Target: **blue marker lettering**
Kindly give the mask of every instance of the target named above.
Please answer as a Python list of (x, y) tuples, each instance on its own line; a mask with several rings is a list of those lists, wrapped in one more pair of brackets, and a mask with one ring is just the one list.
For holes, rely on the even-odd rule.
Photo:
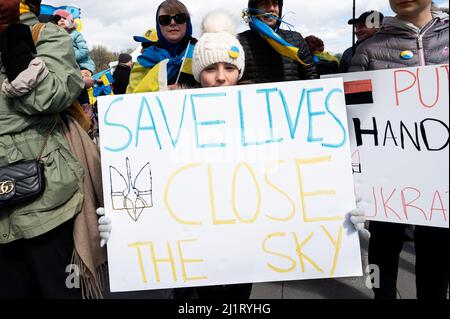
[[(162, 147), (157, 130), (155, 125), (154, 118), (147, 100), (144, 96), (142, 100), (137, 121), (136, 136), (136, 143), (135, 145), (137, 149), (139, 142), (140, 131), (154, 131), (155, 137), (159, 146), (160, 151)], [(150, 117), (152, 124), (151, 126), (141, 126), (141, 120), (144, 109), (147, 111)]]
[(291, 139), (295, 140), (295, 136), (298, 126), (298, 124), (302, 106), (304, 102), (307, 90), (303, 89), (301, 94), (301, 98), (298, 106), (297, 113), (295, 118), (295, 122), (293, 125), (288, 105), (282, 91), (280, 90), (279, 89), (279, 94), (282, 101), (286, 116), (290, 132)]
[(132, 141), (132, 133), (130, 129), (125, 125), (114, 123), (108, 120), (108, 116), (109, 112), (114, 104), (120, 102), (124, 100), (124, 97), (118, 97), (110, 104), (105, 114), (104, 118), (104, 122), (106, 126), (109, 126), (121, 128), (127, 132), (128, 134), (128, 139), (126, 143), (122, 146), (117, 148), (114, 148), (106, 146), (104, 149), (111, 152), (120, 152), (128, 148)]
[(198, 122), (197, 117), (196, 108), (194, 98), (206, 98), (225, 97), (227, 93), (214, 93), (212, 94), (195, 94), (191, 95), (191, 99), (193, 118), (195, 126), (195, 132), (196, 142), (197, 148), (222, 148), (227, 147), (225, 143), (200, 144), (199, 139), (199, 127), (204, 126), (222, 125), (226, 123), (226, 122), (222, 120)]
[(271, 139), (266, 141), (265, 143), (268, 144), (275, 143), (279, 143), (283, 141), (283, 138), (276, 139), (274, 138), (273, 125), (273, 119), (271, 110), (270, 97), (270, 93), (273, 93), (278, 91), (278, 89), (277, 88), (273, 88), (271, 89), (261, 89), (256, 91), (257, 94), (264, 93), (266, 94), (266, 102), (268, 118), (269, 122), (270, 132)]
[(341, 143), (337, 144), (327, 144), (325, 143), (321, 144), (325, 147), (332, 148), (339, 148), (343, 146), (346, 142), (347, 140), (347, 136), (346, 131), (344, 126), (338, 117), (332, 112), (331, 112), (329, 103), (331, 98), (333, 94), (337, 93), (344, 94), (342, 90), (337, 88), (332, 90), (328, 93), (328, 94), (326, 98), (325, 105), (327, 111), (335, 120), (338, 124), (342, 130), (343, 134), (343, 139)]
[(238, 104), (240, 117), (241, 135), (241, 145), (244, 147), (252, 146), (263, 145), (266, 143), (264, 142), (247, 142), (246, 139), (246, 131), (244, 115), (242, 100), (242, 91), (238, 89)]
[(314, 133), (313, 126), (313, 117), (322, 116), (326, 113), (324, 112), (314, 112), (312, 111), (311, 98), (311, 94), (314, 93), (320, 93), (324, 91), (324, 89), (322, 88), (315, 88), (317, 89), (312, 89), (307, 91), (307, 102), (308, 108), (309, 128), (308, 137), (307, 141), (310, 142), (322, 142), (324, 138), (317, 138), (313, 137), (313, 131)]
[(174, 141), (173, 136), (169, 127), (169, 126), (164, 108), (158, 96), (156, 96), (156, 99), (158, 103), (165, 122), (166, 127), (171, 140), (173, 146), (174, 146), (175, 149), (177, 145), (179, 140), (181, 129), (183, 125), (184, 121), (185, 110), (187, 102), (187, 95), (185, 95), (180, 123), (178, 129), (177, 135), (175, 140)]

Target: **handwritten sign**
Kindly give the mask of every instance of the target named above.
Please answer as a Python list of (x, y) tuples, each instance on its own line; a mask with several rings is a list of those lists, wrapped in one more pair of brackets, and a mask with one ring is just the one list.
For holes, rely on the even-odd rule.
[(167, 288), (352, 276), (362, 275), (358, 237), (346, 214), (355, 207), (355, 202), (346, 114), (342, 79), (325, 80), (216, 88), (104, 97), (99, 99), (99, 118), (105, 205), (113, 223), (112, 237), (108, 245), (109, 270), (112, 291), (163, 289)]
[[(353, 73), (335, 76), (344, 77), (346, 89), (347, 101), (352, 101), (348, 107), (349, 125), (353, 155), (353, 166), (355, 181), (365, 200), (364, 206), (370, 220), (449, 228), (449, 68), (447, 64), (437, 66)], [(358, 98), (362, 103), (370, 94), (374, 102), (358, 104)]]

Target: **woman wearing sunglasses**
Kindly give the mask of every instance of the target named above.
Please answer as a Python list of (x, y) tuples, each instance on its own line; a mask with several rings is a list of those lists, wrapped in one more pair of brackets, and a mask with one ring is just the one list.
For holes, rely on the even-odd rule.
[(166, 0), (160, 4), (157, 10), (156, 19), (156, 25), (158, 41), (146, 47), (138, 58), (136, 63), (133, 68), (130, 78), (130, 83), (127, 89), (127, 93), (140, 93), (166, 90), (178, 85), (192, 86), (196, 83), (190, 71), (185, 66), (184, 61), (190, 46), (194, 46), (197, 41), (192, 35), (192, 26), (189, 13), (185, 5), (177, 0)]

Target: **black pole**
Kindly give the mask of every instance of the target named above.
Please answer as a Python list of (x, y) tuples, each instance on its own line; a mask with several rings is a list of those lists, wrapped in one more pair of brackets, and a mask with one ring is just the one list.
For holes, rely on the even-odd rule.
[[(352, 58), (355, 52), (355, 47), (356, 43), (355, 38), (355, 26), (356, 25), (352, 24)], [(356, 18), (356, 0), (353, 0), (353, 17), (352, 15), (353, 22)]]

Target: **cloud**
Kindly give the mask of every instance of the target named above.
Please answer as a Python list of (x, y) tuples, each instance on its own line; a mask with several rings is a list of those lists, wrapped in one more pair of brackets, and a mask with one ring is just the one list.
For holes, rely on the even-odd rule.
[[(148, 29), (155, 26), (155, 16), (157, 7), (161, 1), (149, 0), (79, 0), (71, 3), (81, 7), (83, 26), (83, 33), (90, 48), (94, 45), (104, 45), (110, 50), (118, 52), (137, 47), (137, 43), (133, 41), (133, 36), (142, 34)], [(352, 0), (324, 0), (318, 1), (300, 0), (286, 0), (284, 10), (285, 20), (293, 25), (295, 30), (305, 36), (313, 34), (323, 39), (327, 50), (336, 53), (342, 52), (351, 45), (352, 38), (351, 29), (347, 22), (352, 15)], [(246, 30), (246, 26), (240, 17), (241, 12), (247, 6), (247, 0), (183, 0), (191, 13), (194, 27), (194, 36), (199, 36), (200, 31), (199, 26), (204, 16), (210, 11), (217, 8), (223, 8), (230, 12), (235, 17), (240, 31)], [(387, 0), (357, 0), (357, 15), (368, 10), (378, 10), (388, 15), (393, 15)], [(60, 0), (43, 0), (44, 3), (57, 6), (69, 4)], [(438, 4), (448, 7), (448, 1), (437, 1)]]

